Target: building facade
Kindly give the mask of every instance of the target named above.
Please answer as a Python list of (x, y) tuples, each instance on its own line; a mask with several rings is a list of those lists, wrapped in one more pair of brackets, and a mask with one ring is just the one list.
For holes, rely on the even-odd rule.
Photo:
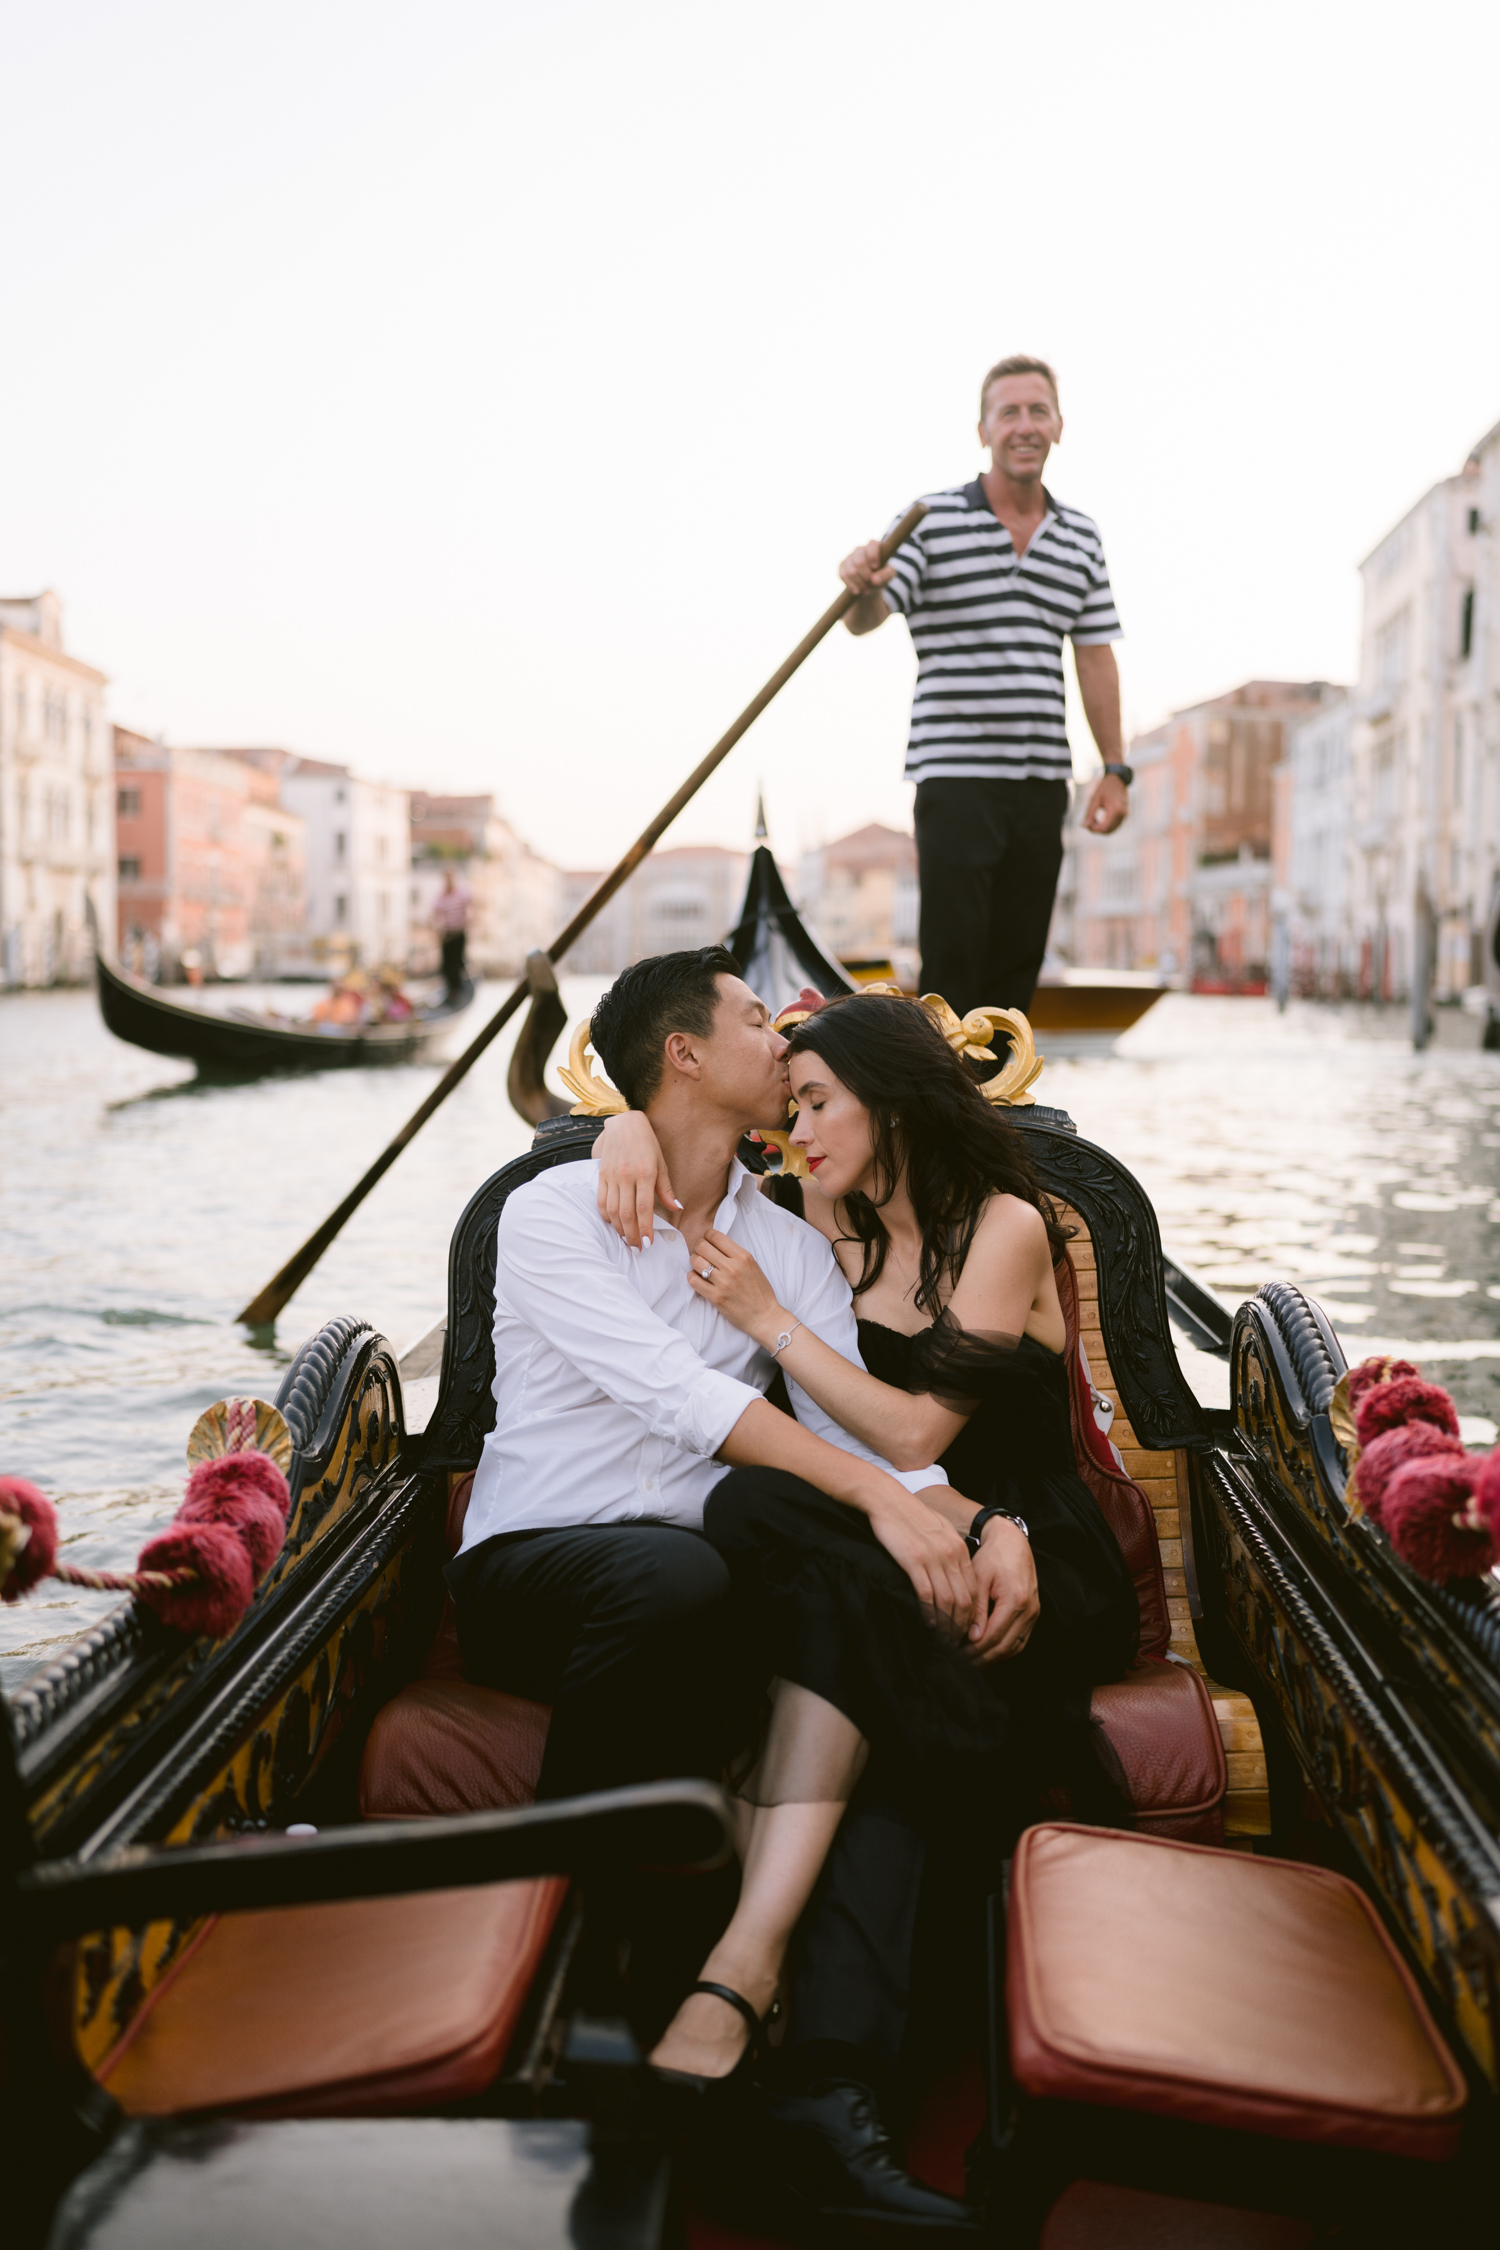
[(1492, 541), (1484, 519), (1485, 451), (1493, 447), (1493, 432), (1457, 476), (1435, 485), (1360, 564), (1363, 587), (1360, 676), (1351, 740), (1348, 929), (1355, 991), (1375, 1000), (1410, 996), (1415, 984), (1446, 1000), (1482, 979), (1482, 934), (1497, 862), (1494, 703), (1485, 697), (1483, 570)]
[(414, 955), (435, 966), (439, 949), (429, 918), (446, 871), (451, 870), (467, 885), (472, 895), (467, 956), (471, 968), (492, 976), (515, 976), (522, 972), (528, 951), (548, 945), (562, 926), (562, 874), (530, 848), (496, 809), (492, 795), (436, 796), (417, 792), (410, 799), (411, 872), (409, 893)]
[(1305, 997), (1342, 998), (1358, 989), (1358, 960), (1349, 942), (1349, 896), (1352, 795), (1352, 735), (1355, 698), (1345, 693), (1287, 729), (1285, 759), (1273, 777), (1277, 787), (1273, 843), (1274, 913), (1284, 942), (1288, 990)]
[(874, 822), (802, 857), (797, 873), (797, 904), (825, 947), (840, 960), (881, 959), (890, 961), (901, 984), (914, 986), (917, 980), (919, 893), (916, 849), (913, 835)]
[(115, 926), (115, 855), (111, 736), (105, 713), (106, 676), (64, 650), (61, 599), (49, 590), (33, 597), (0, 600), (0, 987), (78, 982), (90, 974), (93, 951), (86, 907), (90, 903), (106, 938)]
[(1252, 680), (1222, 696), (1174, 713), (1166, 724), (1132, 740), (1127, 754), (1136, 774), (1128, 821), (1110, 837), (1093, 837), (1079, 826), (1082, 793), (1065, 830), (1065, 872), (1051, 938), (1053, 954), (1081, 965), (1153, 970), (1169, 981), (1206, 990), (1259, 990), (1269, 974), (1272, 932), (1275, 774), (1284, 754), (1286, 729), (1342, 693), (1325, 683)]
[(409, 792), (358, 778), (344, 765), (283, 753), (241, 753), (258, 759), (279, 756), (278, 802), (304, 821), (307, 959), (311, 972), (333, 974), (352, 966), (407, 965), (411, 937)]
[[(706, 844), (653, 852), (641, 865), (565, 957), (564, 971), (580, 975), (612, 976), (635, 961), (663, 953), (722, 943), (740, 920), (748, 871), (747, 854)], [(571, 870), (559, 875), (559, 926), (569, 920), (604, 877), (600, 870)]]

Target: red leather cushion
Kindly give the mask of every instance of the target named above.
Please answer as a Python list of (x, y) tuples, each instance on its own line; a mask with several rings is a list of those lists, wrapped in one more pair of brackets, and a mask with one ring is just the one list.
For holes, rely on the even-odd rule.
[(1202, 1678), (1185, 1666), (1162, 1660), (1139, 1660), (1121, 1680), (1094, 1689), (1090, 1714), (1104, 1728), (1125, 1770), (1139, 1826), (1143, 1832), (1212, 1845), (1223, 1842), (1223, 1802), (1227, 1785), (1226, 1760), (1212, 1702)]
[(1133, 2109), (1284, 2138), (1440, 2160), (1454, 2154), (1466, 2085), (1371, 1904), (1353, 1883), (1324, 1869), (1148, 1836), (1046, 1823), (1024, 1833), (1014, 1860), (1008, 1917), (1007, 1993), (1012, 2061), (1018, 2084), (1033, 2095)]
[(1123, 1471), (1105, 1467), (1085, 1436), (1085, 1417), (1092, 1412), (1078, 1355), (1079, 1331), (1077, 1281), (1070, 1254), (1066, 1252), (1055, 1274), (1065, 1323), (1070, 1406), (1076, 1467), (1118, 1540), (1136, 1588), (1140, 1619), (1139, 1651), (1143, 1655), (1164, 1655), (1170, 1643), (1171, 1627), (1154, 1516), (1144, 1493)]
[[(527, 1804), (535, 1799), (550, 1718), (548, 1706), (466, 1682), (463, 1673), (452, 1597), (446, 1600), (439, 1629), (418, 1677), (377, 1713), (362, 1755), (359, 1782), (360, 1811), (366, 1819), (414, 1819)], [(472, 1472), (453, 1489), (444, 1532), (449, 1555), (457, 1552), (473, 1482)]]
[(230, 1915), (212, 1920), (150, 1997), (99, 2074), (106, 2088), (131, 2116), (156, 2116), (211, 2109), (281, 2116), (382, 2114), (445, 2104), (483, 2091), (501, 2066), (568, 1886), (561, 1879), (540, 1879), (432, 1894)]
[(408, 1685), (378, 1713), (363, 1751), (359, 1782), (360, 1811), (365, 1819), (416, 1819), (527, 1804), (535, 1798), (550, 1719), (548, 1707), (455, 1678), (422, 1678)]

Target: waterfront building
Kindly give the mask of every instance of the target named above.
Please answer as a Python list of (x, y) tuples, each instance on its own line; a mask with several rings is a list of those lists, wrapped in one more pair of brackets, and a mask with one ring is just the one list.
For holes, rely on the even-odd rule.
[(1404, 996), (1429, 980), (1436, 998), (1454, 998), (1483, 975), (1480, 952), (1488, 895), (1497, 863), (1500, 811), (1495, 791), (1493, 726), (1484, 704), (1477, 594), (1482, 551), (1484, 465), (1478, 448), (1461, 473), (1436, 485), (1387, 533), (1360, 565), (1363, 587), (1360, 673), (1350, 760), (1351, 840), (1346, 944), (1354, 957), (1354, 990), (1376, 1000)]
[(173, 983), (186, 974), (211, 979), (244, 977), (250, 966), (246, 873), (241, 832), (249, 779), (244, 767), (213, 752), (174, 747), (121, 727), (113, 728), (118, 866), (118, 948), (122, 962), (155, 980)]
[(285, 753), (242, 753), (248, 757), (278, 758), (279, 803), (304, 819), (307, 959), (312, 973), (334, 974), (357, 964), (371, 969), (387, 963), (405, 970), (411, 946), (409, 792), (355, 776), (347, 765)]
[(1286, 728), (1342, 692), (1323, 682), (1249, 681), (1223, 695), (1175, 712), (1164, 725), (1132, 739), (1127, 754), (1135, 772), (1129, 820), (1109, 838), (1083, 832), (1076, 808), (1065, 829), (1065, 877), (1058, 890), (1064, 913), (1054, 916), (1051, 951), (1078, 964), (1154, 970), (1165, 979), (1207, 990), (1256, 990), (1266, 983), (1271, 949), (1274, 773), (1284, 754)]
[[(565, 973), (609, 977), (639, 959), (662, 953), (721, 943), (739, 921), (748, 871), (748, 855), (719, 846), (701, 845), (655, 851), (644, 861), (565, 958)], [(562, 871), (559, 880), (559, 926), (568, 921), (603, 878), (603, 870)]]
[(304, 969), (303, 822), (279, 804), (275, 771), (238, 752), (173, 746), (117, 726), (114, 735), (118, 869), (117, 949), (124, 965), (156, 981), (175, 982), (185, 975), (213, 980), (281, 977)]
[(116, 877), (110, 734), (105, 712), (106, 676), (64, 650), (61, 598), (47, 590), (38, 595), (0, 600), (0, 987), (76, 982), (91, 974), (92, 948), (84, 901), (91, 900), (102, 933), (114, 928)]
[(916, 983), (919, 894), (915, 841), (911, 834), (875, 822), (804, 855), (797, 870), (797, 905), (826, 948), (838, 959), (890, 959), (901, 983)]
[(470, 969), (493, 976), (517, 976), (523, 969), (527, 952), (550, 943), (562, 925), (562, 874), (533, 850), (497, 811), (493, 795), (437, 795), (413, 793), (410, 806), (411, 861), (410, 914), (415, 948), (436, 965), (438, 946), (431, 933), (430, 913), (450, 868), (471, 892), (467, 955)]
[(1350, 856), (1352, 847), (1351, 744), (1355, 698), (1346, 694), (1331, 696), (1321, 708), (1287, 726), (1285, 758), (1274, 773), (1273, 910), (1284, 933), (1289, 990), (1303, 996), (1337, 998), (1357, 990), (1358, 961), (1349, 943)]

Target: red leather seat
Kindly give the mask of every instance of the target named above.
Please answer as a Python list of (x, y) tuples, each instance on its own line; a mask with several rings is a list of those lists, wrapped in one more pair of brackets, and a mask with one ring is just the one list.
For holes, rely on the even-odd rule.
[(561, 1879), (535, 1879), (439, 1893), (229, 1915), (212, 1919), (148, 1997), (125, 2036), (100, 2069), (100, 2080), (129, 2115), (158, 2116), (205, 2110), (280, 2117), (374, 2115), (444, 2105), (484, 2090), (502, 2065), (568, 1886)]
[(1140, 1615), (1139, 1659), (1124, 1679), (1095, 1689), (1090, 1714), (1104, 1728), (1127, 1776), (1140, 1830), (1210, 1845), (1223, 1843), (1223, 1805), (1228, 1779), (1223, 1743), (1207, 1686), (1194, 1670), (1168, 1658), (1171, 1624), (1155, 1520), (1143, 1491), (1123, 1470), (1095, 1425), (1079, 1355), (1078, 1290), (1071, 1258), (1065, 1254), (1057, 1276), (1066, 1329), (1071, 1417), (1077, 1468), (1117, 1537), (1135, 1585)]
[(1207, 1844), (1222, 1843), (1227, 1764), (1212, 1702), (1203, 1680), (1189, 1667), (1162, 1658), (1144, 1657), (1122, 1679), (1094, 1689), (1090, 1715), (1102, 1725), (1124, 1769), (1140, 1832)]
[[(375, 2115), (445, 2105), (484, 2091), (502, 2065), (569, 1886), (561, 1879), (537, 1879), (447, 1892), (230, 1915), (211, 1919), (151, 1994), (98, 2075), (128, 2115), (160, 2116), (207, 2110), (266, 2117)], [(379, 1714), (361, 1773), (361, 1806), (366, 1815), (414, 1818), (532, 1801), (549, 1717), (545, 1708), (469, 1686), (462, 1678), (450, 1604), (424, 1673)], [(456, 1546), (469, 1479), (449, 1512)]]
[[(439, 1630), (419, 1675), (376, 1714), (362, 1758), (359, 1782), (360, 1812), (370, 1819), (410, 1819), (521, 1805), (534, 1801), (550, 1719), (549, 1707), (467, 1682), (463, 1676), (452, 1596), (446, 1600)], [(458, 1552), (473, 1482), (472, 1472), (453, 1489), (444, 1528), (448, 1555)]]
[(1013, 1862), (1007, 1933), (1007, 2003), (1012, 2070), (1029, 2096), (1133, 2110), (1261, 2135), (1437, 2160), (1455, 2153), (1467, 2088), (1394, 1944), (1358, 1886), (1326, 1869), (1140, 1835), (1047, 1823), (1024, 1833)]

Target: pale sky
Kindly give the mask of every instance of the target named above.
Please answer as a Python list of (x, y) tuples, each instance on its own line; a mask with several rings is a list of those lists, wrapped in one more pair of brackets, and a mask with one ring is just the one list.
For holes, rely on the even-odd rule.
[[(978, 473), (977, 384), (988, 363), (1019, 348), (1056, 362), (1067, 428), (1046, 482), (1100, 522), (1122, 614), (1127, 723), (1137, 727), (1250, 675), (1349, 677), (1360, 554), (1500, 416), (1499, 9), (1467, 4), (987, 5), (763, 0), (759, 7), (362, 1), (0, 0), (0, 594), (60, 590), (69, 648), (110, 673), (115, 718), (180, 743), (278, 743), (418, 787), (488, 790), (539, 849), (571, 866), (614, 857), (837, 591), (836, 562), (922, 492)], [(745, 844), (761, 778), (782, 856), (872, 818), (908, 821), (901, 767), (912, 660), (902, 624), (826, 643), (668, 839)]]

